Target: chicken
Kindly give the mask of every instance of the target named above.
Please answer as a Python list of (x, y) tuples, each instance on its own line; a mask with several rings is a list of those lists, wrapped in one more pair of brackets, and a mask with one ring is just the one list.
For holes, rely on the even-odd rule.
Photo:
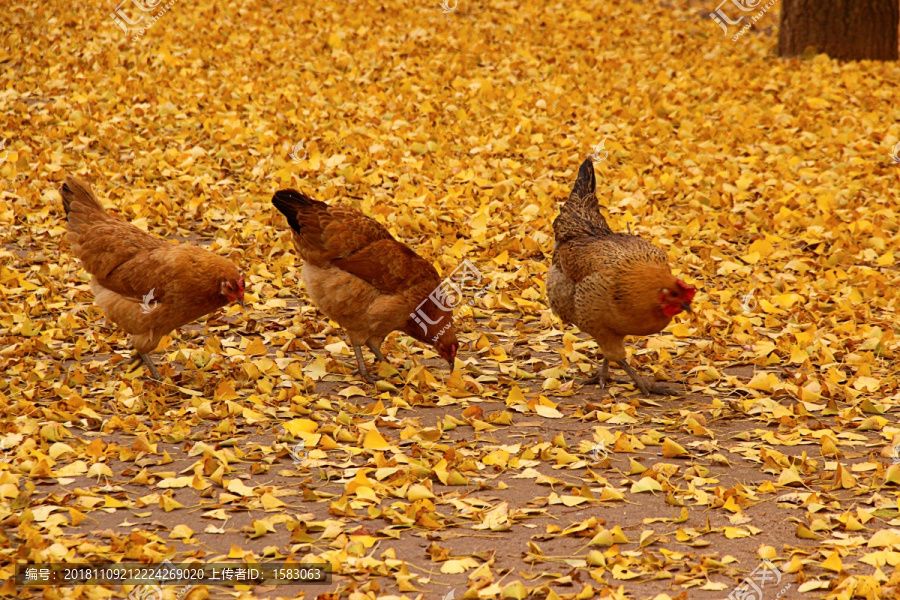
[(86, 271), (92, 275), (90, 286), (95, 298), (95, 304), (101, 308), (108, 319), (130, 334), (137, 358), (145, 364), (155, 379), (162, 379), (149, 355), (156, 347), (160, 339), (171, 331), (232, 302), (243, 303), (244, 281), (236, 266), (227, 259), (195, 246), (158, 239), (120, 218), (106, 212), (87, 183), (70, 176), (60, 189), (68, 222), (67, 238)]
[(441, 281), (433, 266), (404, 244), (394, 239), (384, 226), (354, 209), (320, 202), (294, 190), (276, 191), (272, 200), (274, 206), (287, 217), (294, 245), (305, 263), (302, 274), (310, 298), (323, 313), (346, 330), (354, 350), (360, 375), (372, 383), (376, 378), (367, 371), (361, 347), (367, 344), (379, 361), (386, 361), (380, 349), (385, 337), (393, 331), (402, 331), (417, 340), (433, 345), (438, 354), (448, 362), (452, 372), (458, 347), (452, 312), (440, 298)]
[(614, 233), (600, 212), (595, 193), (595, 177), (591, 160), (586, 160), (581, 166), (571, 195), (553, 224), (555, 237), (554, 255), (547, 279), (547, 291), (552, 310), (563, 322), (575, 325), (595, 339), (603, 356), (602, 366), (587, 382), (605, 385), (610, 361), (619, 363), (645, 395), (661, 389), (642, 380), (627, 362), (624, 338), (629, 335), (643, 336), (661, 332), (674, 316), (683, 311), (691, 312), (690, 304), (696, 292), (695, 288), (675, 278), (668, 267), (666, 254), (657, 247), (635, 235)]

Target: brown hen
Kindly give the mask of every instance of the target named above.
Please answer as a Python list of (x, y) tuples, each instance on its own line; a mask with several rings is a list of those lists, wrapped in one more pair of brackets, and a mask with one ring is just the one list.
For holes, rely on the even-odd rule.
[(654, 334), (663, 330), (675, 315), (683, 311), (689, 312), (695, 289), (674, 277), (669, 269), (665, 253), (657, 247), (635, 235), (614, 233), (600, 212), (595, 192), (595, 177), (592, 162), (587, 159), (581, 166), (569, 199), (554, 222), (555, 243), (553, 259), (547, 280), (547, 290), (552, 310), (566, 323), (573, 324), (595, 339), (603, 356), (602, 367), (587, 381), (604, 385), (608, 374), (609, 361), (618, 362), (645, 395), (651, 391), (664, 392), (659, 386), (647, 385), (626, 361), (625, 336)]
[(354, 350), (360, 374), (371, 383), (376, 379), (366, 369), (361, 347), (367, 344), (378, 360), (385, 361), (380, 349), (385, 337), (393, 331), (401, 331), (419, 341), (432, 344), (453, 370), (458, 344), (451, 311), (427, 299), (442, 283), (433, 266), (407, 246), (393, 238), (381, 224), (352, 208), (325, 204), (292, 189), (277, 191), (272, 200), (274, 206), (287, 217), (294, 245), (305, 263), (302, 274), (310, 298), (323, 313), (346, 330)]
[(243, 302), (244, 282), (237, 268), (228, 260), (196, 246), (158, 239), (120, 218), (107, 213), (94, 195), (89, 184), (70, 176), (60, 189), (68, 221), (67, 238), (86, 271), (92, 275), (90, 286), (95, 296), (95, 304), (102, 309), (107, 318), (132, 336), (134, 349), (156, 380), (160, 376), (149, 355), (164, 335), (231, 302)]

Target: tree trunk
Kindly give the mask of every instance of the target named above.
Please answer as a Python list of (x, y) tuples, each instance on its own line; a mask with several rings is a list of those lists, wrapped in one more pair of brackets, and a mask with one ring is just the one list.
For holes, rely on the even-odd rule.
[(898, 60), (898, 22), (900, 18), (900, 7), (897, 0), (782, 0), (781, 26), (779, 31), (778, 52), (780, 57), (794, 57), (803, 54), (806, 49), (811, 47), (816, 53), (826, 53), (829, 57), (840, 60)]

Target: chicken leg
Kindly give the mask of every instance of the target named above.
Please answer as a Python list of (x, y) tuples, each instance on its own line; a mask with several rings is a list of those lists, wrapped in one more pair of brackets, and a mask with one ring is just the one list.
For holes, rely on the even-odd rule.
[(367, 370), (361, 348), (362, 347), (354, 345), (353, 347), (357, 361), (360, 375), (368, 382), (373, 384), (379, 379), (374, 375), (370, 374)]
[(159, 373), (154, 364), (149, 354), (144, 353), (140, 353), (140, 357), (144, 364), (150, 372), (152, 377), (157, 380), (163, 380)]
[(130, 365), (129, 372), (133, 371), (142, 363), (146, 366), (150, 373), (152, 378), (161, 381), (162, 379), (151, 358), (148, 353), (141, 353), (136, 350), (134, 350), (132, 354), (132, 362)]
[(379, 347), (374, 341), (370, 340), (367, 343), (368, 346), (378, 360), (382, 362), (388, 362), (387, 360), (381, 352)]

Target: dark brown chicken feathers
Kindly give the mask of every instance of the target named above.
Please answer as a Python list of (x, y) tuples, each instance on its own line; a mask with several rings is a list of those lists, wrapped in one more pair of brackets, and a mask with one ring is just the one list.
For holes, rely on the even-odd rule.
[(286, 216), (293, 233), (294, 244), (304, 261), (321, 268), (335, 266), (367, 282), (385, 294), (394, 294), (417, 283), (433, 287), (437, 286), (440, 280), (433, 266), (404, 244), (397, 241), (383, 225), (352, 208), (326, 204), (294, 190), (278, 190), (273, 197), (273, 205)]
[(578, 283), (585, 278), (598, 273), (629, 272), (638, 264), (657, 264), (665, 268), (667, 264), (667, 258), (659, 248), (637, 236), (624, 234), (611, 234), (601, 237), (579, 238), (558, 246), (554, 255), (553, 260), (573, 283)]
[(605, 219), (601, 214), (595, 193), (595, 176), (591, 160), (586, 160), (580, 167), (576, 182), (568, 200), (562, 207), (558, 216), (553, 223), (556, 244), (559, 245), (574, 239), (582, 238), (601, 237), (613, 234)]
[(638, 263), (667, 265), (667, 257), (661, 249), (637, 235), (614, 233), (601, 213), (595, 193), (596, 182), (592, 162), (587, 159), (580, 167), (577, 179), (569, 199), (563, 206), (553, 224), (556, 237), (556, 245), (553, 260), (575, 284), (599, 271), (613, 271), (630, 270)]
[(303, 193), (288, 189), (276, 191), (272, 201), (276, 208), (285, 215), (291, 228), (297, 235), (300, 250), (314, 262), (323, 262), (342, 258), (350, 255), (377, 241), (394, 239), (383, 225), (354, 209), (338, 205), (330, 206), (324, 202), (315, 200)]

